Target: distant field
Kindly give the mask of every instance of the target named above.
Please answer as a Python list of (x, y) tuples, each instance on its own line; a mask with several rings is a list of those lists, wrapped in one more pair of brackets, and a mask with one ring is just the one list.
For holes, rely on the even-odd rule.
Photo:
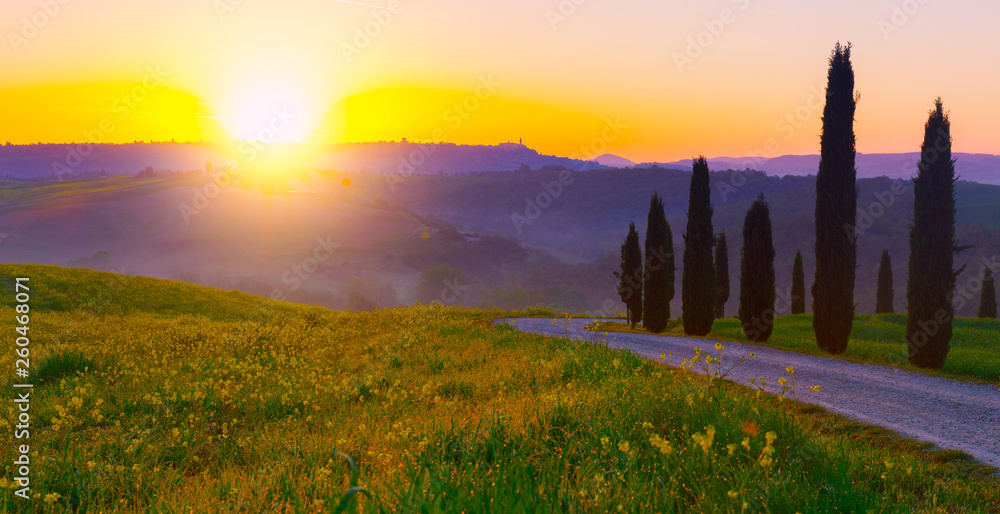
[[(992, 382), (1000, 382), (1000, 320), (957, 318), (953, 325), (954, 333), (946, 363), (941, 371), (934, 374)], [(889, 365), (916, 371), (924, 371), (909, 365), (905, 340), (906, 314), (859, 315), (855, 317), (851, 338), (846, 351), (841, 357), (861, 362)], [(766, 346), (787, 349), (811, 354), (829, 356), (816, 346), (811, 314), (781, 316), (777, 318), (773, 333)], [(716, 320), (707, 338), (749, 343), (738, 319), (730, 317)], [(626, 323), (598, 322), (588, 327), (595, 330), (615, 332), (632, 330)], [(664, 335), (684, 336), (683, 325), (673, 321)], [(639, 324), (634, 332), (647, 333)]]
[[(927, 452), (922, 446), (817, 410), (700, 377), (596, 344), (526, 334), (489, 323), (495, 316), (532, 314), (416, 307), (365, 313), (345, 313), (175, 282), (45, 266), (0, 264), (0, 325), (7, 335), (15, 333), (11, 277), (30, 277), (31, 364), (36, 385), (32, 397), (32, 501), (19, 501), (9, 492), (0, 501), (3, 511), (39, 512), (52, 510), (194, 512), (485, 511), (647, 512), (662, 511), (739, 512), (895, 511), (899, 510), (994, 511), (1000, 508), (1000, 488), (954, 452)], [(13, 458), (12, 430), (3, 430), (0, 447), (7, 462)], [(14, 370), (14, 353), (3, 352), (0, 369)], [(17, 408), (10, 402), (2, 422), (9, 428)], [(11, 466), (5, 466), (0, 485), (11, 486)]]
[(166, 186), (172, 182), (164, 179), (140, 180), (129, 177), (113, 177), (104, 179), (93, 179), (58, 181), (14, 181), (8, 180), (0, 181), (0, 205), (4, 210), (55, 201), (73, 196), (103, 193), (110, 199), (113, 193), (119, 193), (115, 198), (125, 197), (121, 193), (145, 194), (149, 192), (149, 186), (155, 184)]

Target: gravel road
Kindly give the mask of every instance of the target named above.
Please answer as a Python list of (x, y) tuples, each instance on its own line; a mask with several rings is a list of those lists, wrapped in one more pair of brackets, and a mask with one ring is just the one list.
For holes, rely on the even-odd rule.
[[(929, 376), (886, 366), (855, 363), (837, 358), (814, 356), (748, 344), (725, 342), (726, 348), (722, 365), (725, 370), (737, 362), (740, 356), (754, 352), (757, 357), (731, 372), (728, 378), (737, 383), (748, 384), (749, 378), (768, 377), (768, 392), (781, 392), (776, 378), (789, 375), (784, 368), (794, 366), (799, 401), (819, 405), (829, 410), (857, 420), (891, 429), (905, 436), (933, 443), (942, 448), (960, 450), (989, 465), (1000, 468), (1000, 387)], [(611, 347), (625, 348), (651, 359), (673, 352), (673, 365), (692, 356), (694, 347), (717, 355), (713, 341), (693, 338), (639, 334), (592, 332), (583, 329), (595, 319), (573, 319), (569, 325), (553, 326), (550, 318), (510, 318), (495, 320), (497, 324), (508, 324), (524, 332), (578, 339), (603, 341)], [(808, 391), (811, 385), (820, 385), (821, 392)]]

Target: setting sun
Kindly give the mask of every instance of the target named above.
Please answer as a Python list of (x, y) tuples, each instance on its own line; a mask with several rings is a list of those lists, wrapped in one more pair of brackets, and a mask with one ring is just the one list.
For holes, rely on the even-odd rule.
[(325, 108), (311, 91), (306, 83), (287, 76), (256, 76), (240, 80), (234, 87), (231, 94), (210, 105), (214, 117), (231, 139), (260, 141), (265, 144), (284, 142), (305, 142), (308, 138), (318, 136), (313, 131), (320, 125)]

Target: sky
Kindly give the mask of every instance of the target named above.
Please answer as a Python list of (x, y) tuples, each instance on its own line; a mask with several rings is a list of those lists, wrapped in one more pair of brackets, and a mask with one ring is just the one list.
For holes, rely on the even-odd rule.
[(722, 156), (817, 154), (828, 57), (836, 41), (851, 42), (860, 100), (856, 118), (858, 150), (867, 153), (918, 151), (928, 111), (940, 95), (952, 117), (955, 151), (1000, 154), (1000, 32), (993, 26), (1000, 17), (1000, 3), (977, 0), (698, 0), (287, 0), (5, 0), (0, 7), (0, 84), (0, 143), (176, 141), (252, 139), (330, 143), (395, 140), (490, 144), (519, 140), (542, 153), (589, 158), (608, 152), (639, 162)]

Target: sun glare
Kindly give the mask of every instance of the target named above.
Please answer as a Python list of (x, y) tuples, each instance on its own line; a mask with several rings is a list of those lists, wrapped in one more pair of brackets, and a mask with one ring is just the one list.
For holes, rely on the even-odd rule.
[(313, 132), (322, 121), (322, 114), (325, 110), (312, 93), (307, 83), (285, 76), (269, 76), (247, 80), (237, 85), (232, 96), (220, 102), (217, 117), (221, 126), (232, 139), (256, 141), (264, 144), (288, 142), (305, 142), (310, 137), (317, 136)]

